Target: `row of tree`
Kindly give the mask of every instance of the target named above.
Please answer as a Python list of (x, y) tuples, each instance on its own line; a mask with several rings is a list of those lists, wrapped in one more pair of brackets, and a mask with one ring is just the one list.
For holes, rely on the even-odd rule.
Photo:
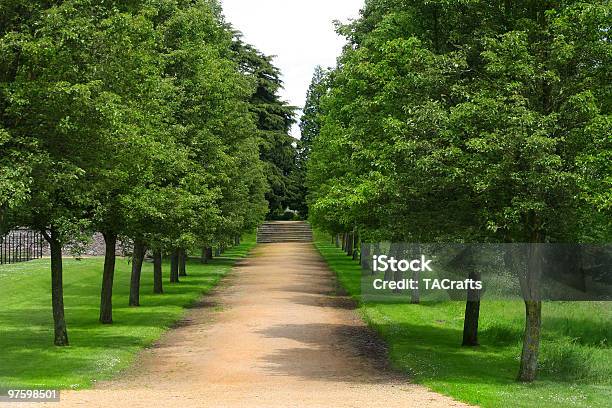
[(107, 245), (102, 282), (100, 322), (112, 324), (112, 294), (117, 238), (126, 237), (134, 244), (130, 305), (139, 306), (140, 269), (147, 249), (155, 255), (155, 292), (162, 293), (161, 255), (172, 254), (171, 282), (178, 282), (188, 248), (204, 248), (209, 257), (211, 247), (231, 244), (245, 231), (253, 229), (270, 211), (285, 205), (288, 188), (279, 177), (291, 173), (296, 154), (289, 132), (294, 110), (279, 99), (280, 78), (270, 59), (241, 41), (240, 37), (224, 20), (217, 0), (137, 0), (131, 1), (57, 0), (41, 1), (11, 0), (0, 3), (0, 227), (4, 232), (17, 225), (41, 231), (50, 245), (55, 344), (61, 346), (69, 344), (64, 315), (62, 276), (62, 247), (96, 231), (102, 232)]
[[(338, 30), (349, 39), (334, 71), (316, 71), (301, 126), (306, 135), (301, 152), (307, 156), (308, 201), (311, 221), (333, 234), (355, 232), (365, 241), (428, 242), (610, 242), (612, 213), (612, 100), (610, 24), (612, 9), (609, 1), (558, 1), (368, 0), (360, 18)], [(526, 327), (518, 379), (532, 382), (536, 376), (542, 305), (536, 296), (526, 300)], [(477, 330), (479, 302), (466, 306), (466, 330)], [(523, 284), (533, 284), (528, 273)], [(352, 242), (355, 235), (346, 235)]]

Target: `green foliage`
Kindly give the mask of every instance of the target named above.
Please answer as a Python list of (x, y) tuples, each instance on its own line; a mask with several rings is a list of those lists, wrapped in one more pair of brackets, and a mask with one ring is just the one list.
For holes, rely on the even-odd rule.
[(336, 70), (330, 73), (317, 108), (308, 112), (309, 123), (316, 123), (317, 133), (308, 165), (309, 202), (312, 221), (331, 231), (360, 229), (363, 235), (383, 239), (434, 241), (605, 241), (610, 235), (609, 213), (610, 167), (610, 83), (604, 73), (610, 69), (610, 45), (606, 35), (611, 8), (607, 2), (571, 2), (561, 3), (507, 2), (502, 6), (489, 2), (452, 2), (374, 1), (369, 1), (360, 19), (339, 29), (349, 40)]
[(6, 217), (7, 212), (27, 199), (31, 181), (30, 177), (32, 158), (29, 148), (20, 145), (11, 140), (10, 134), (5, 130), (0, 128), (0, 147), (3, 153), (0, 157), (0, 236), (9, 229), (9, 221)]
[(258, 224), (265, 217), (265, 165), (256, 154), (260, 136), (251, 111), (267, 108), (272, 119), (281, 118), (283, 125), (270, 124), (266, 130), (288, 129), (291, 111), (276, 99), (278, 73), (267, 58), (248, 46), (261, 62), (261, 82), (257, 89), (271, 92), (255, 100), (252, 73), (243, 72), (232, 51), (234, 33), (224, 22), (217, 1), (184, 2), (164, 1), (107, 2), (100, 4), (85, 0), (33, 3), (17, 1), (3, 3), (0, 39), (1, 70), (0, 137), (0, 206), (3, 223), (27, 225), (37, 229), (58, 228), (66, 241), (89, 229), (143, 237), (152, 245), (207, 245), (227, 241)]
[(300, 147), (300, 160), (305, 166), (309, 158), (313, 143), (319, 134), (321, 127), (321, 99), (325, 96), (326, 90), (326, 82), (328, 71), (319, 66), (316, 66), (311, 83), (308, 90), (303, 114), (300, 120), (301, 137), (299, 145)]
[(307, 166), (313, 144), (320, 132), (321, 124), (320, 116), (321, 110), (321, 99), (324, 95), (326, 91), (325, 83), (327, 76), (327, 71), (317, 65), (314, 73), (307, 95), (302, 117), (300, 119), (301, 138), (298, 145), (296, 169), (292, 175), (292, 179), (291, 184), (295, 190), (291, 193), (292, 201), (291, 208), (297, 210), (304, 218), (308, 218), (308, 213), (307, 198), (308, 194), (307, 185)]

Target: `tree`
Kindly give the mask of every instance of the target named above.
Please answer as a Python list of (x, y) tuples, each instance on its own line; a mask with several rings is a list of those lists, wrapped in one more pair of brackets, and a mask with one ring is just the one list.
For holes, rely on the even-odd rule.
[(308, 192), (306, 183), (307, 173), (307, 164), (314, 141), (320, 132), (321, 124), (321, 99), (327, 90), (325, 82), (327, 75), (327, 71), (317, 65), (307, 94), (306, 101), (300, 121), (301, 138), (297, 145), (296, 169), (291, 173), (290, 190), (290, 207), (298, 211), (304, 218), (308, 218), (308, 211), (307, 200)]
[[(502, 202), (500, 207), (481, 206), (487, 210), (488, 227), (499, 231), (515, 242), (579, 242), (581, 218), (599, 218), (596, 206), (585, 214), (583, 204), (579, 199), (583, 170), (579, 166), (580, 159), (602, 136), (601, 131), (610, 132), (596, 125), (609, 113), (605, 95), (609, 95), (610, 84), (602, 78), (602, 69), (610, 64), (609, 58), (601, 60), (600, 52), (611, 47), (602, 30), (606, 26), (605, 16), (610, 14), (610, 6), (604, 3), (592, 4), (575, 3), (562, 6), (547, 4), (532, 5), (529, 12), (533, 24), (521, 27), (490, 40), (483, 55), (487, 63), (486, 68), (491, 78), (488, 89), (481, 91), (488, 96), (487, 104), (501, 107), (503, 112), (487, 139), (498, 137), (501, 143), (486, 143), (505, 151), (504, 155), (495, 159), (488, 153), (483, 165), (506, 167), (504, 179), (497, 179), (495, 184), (491, 183), (490, 174), (484, 174), (490, 187), (486, 189), (497, 197), (501, 194), (514, 196), (511, 202)], [(519, 381), (533, 381), (536, 375), (541, 319), (541, 301), (539, 297), (538, 276), (541, 272), (540, 245), (530, 247), (526, 275), (522, 276), (521, 283), (528, 295), (526, 299), (526, 326)], [(476, 144), (479, 158), (483, 153), (483, 138), (479, 137)], [(580, 31), (576, 31), (575, 20), (581, 23)], [(568, 41), (575, 41), (575, 46), (568, 46)]]
[[(535, 378), (541, 317), (541, 303), (537, 288), (541, 242), (579, 242), (596, 225), (591, 241), (609, 237), (608, 203), (609, 143), (603, 141), (609, 131), (609, 81), (605, 82), (603, 72), (610, 67), (606, 20), (611, 11), (605, 2), (584, 3), (516, 2), (419, 2), (399, 0), (370, 0), (360, 19), (339, 29), (350, 41), (329, 79), (328, 91), (322, 99), (321, 127), (308, 162), (309, 207), (312, 221), (334, 233), (356, 227), (366, 237), (427, 242), (499, 242), (530, 243), (526, 273), (519, 277), (526, 294), (526, 327), (519, 379), (530, 382)], [(479, 303), (467, 302), (464, 338), (476, 343)], [(585, 174), (596, 176), (588, 182)]]
[(69, 345), (64, 315), (62, 272), (62, 245), (78, 237), (87, 225), (86, 211), (94, 200), (85, 176), (100, 163), (98, 152), (105, 150), (105, 139), (97, 136), (110, 127), (118, 107), (113, 97), (105, 93), (99, 82), (92, 78), (88, 67), (92, 60), (86, 49), (86, 42), (92, 39), (96, 30), (91, 17), (77, 13), (80, 2), (74, 1), (51, 7), (41, 16), (35, 33), (23, 32), (19, 35), (7, 34), (2, 40), (16, 50), (15, 73), (2, 86), (7, 100), (3, 112), (3, 119), (17, 143), (28, 139), (37, 150), (36, 159), (32, 163), (30, 190), (28, 197), (13, 213), (14, 223), (40, 230), (49, 243), (51, 251), (52, 299), (56, 346)]
[(278, 93), (282, 86), (279, 70), (272, 63), (272, 58), (264, 55), (251, 46), (242, 42), (237, 34), (233, 44), (234, 57), (241, 71), (254, 81), (255, 89), (250, 99), (250, 110), (255, 116), (258, 134), (260, 141), (260, 157), (264, 165), (264, 171), (270, 188), (266, 194), (271, 216), (281, 216), (289, 204), (291, 174), (295, 171), (296, 161), (295, 139), (290, 136), (295, 108), (280, 100)]
[(104, 161), (87, 176), (97, 199), (90, 211), (94, 229), (102, 232), (106, 243), (105, 259), (102, 283), (100, 311), (100, 323), (112, 324), (112, 295), (117, 237), (121, 234), (137, 236), (133, 262), (133, 275), (130, 305), (138, 306), (139, 280), (144, 245), (141, 231), (135, 231), (134, 224), (129, 224), (127, 212), (132, 206), (124, 205), (126, 196), (136, 199), (131, 190), (141, 185), (146, 186), (156, 183), (153, 177), (155, 170), (151, 166), (161, 167), (167, 163), (157, 157), (165, 154), (178, 156), (167, 134), (171, 134), (167, 120), (169, 112), (165, 106), (173, 90), (169, 83), (163, 79), (155, 30), (147, 15), (136, 9), (123, 11), (112, 8), (97, 7), (93, 9), (84, 8), (84, 13), (97, 15), (99, 23), (93, 49), (96, 66), (96, 77), (103, 85), (106, 91), (117, 98), (121, 107), (111, 128), (103, 134), (107, 139), (107, 150), (101, 153)]

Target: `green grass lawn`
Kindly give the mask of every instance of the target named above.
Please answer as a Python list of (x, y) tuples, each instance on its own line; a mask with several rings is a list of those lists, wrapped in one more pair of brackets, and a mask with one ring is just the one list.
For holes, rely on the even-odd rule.
[[(522, 302), (483, 301), (481, 307), (480, 330), (480, 348), (461, 348), (464, 306), (462, 302), (430, 302), (419, 305), (362, 303), (359, 310), (366, 321), (379, 332), (389, 347), (389, 357), (396, 368), (406, 372), (417, 382), (425, 385), (433, 390), (482, 407), (608, 407), (612, 405), (612, 351), (609, 346), (612, 335), (612, 304), (603, 302), (545, 302), (543, 308), (543, 339), (541, 347), (539, 379), (533, 384), (520, 384), (515, 381), (521, 350), (521, 338), (524, 325), (524, 307)], [(359, 301), (360, 286), (360, 266), (331, 244), (328, 236), (318, 233), (315, 237), (317, 247), (346, 290)]]
[(67, 322), (70, 347), (60, 348), (53, 346), (49, 260), (45, 259), (18, 264), (0, 266), (0, 388), (19, 387), (42, 387), (68, 389), (88, 388), (97, 380), (108, 379), (131, 363), (139, 350), (151, 345), (170, 327), (184, 316), (188, 307), (217, 284), (222, 277), (228, 273), (237, 259), (245, 257), (256, 241), (254, 236), (248, 236), (240, 246), (227, 250), (225, 254), (208, 265), (201, 265), (198, 260), (189, 261), (187, 268), (188, 276), (177, 285), (168, 284), (169, 264), (164, 264), (164, 295), (152, 295), (153, 263), (146, 263), (143, 267), (140, 308), (128, 308), (130, 269), (127, 259), (118, 259), (113, 296), (115, 324), (106, 326), (98, 323), (99, 303), (103, 258), (90, 258), (79, 260), (68, 258), (64, 260), (64, 290)]

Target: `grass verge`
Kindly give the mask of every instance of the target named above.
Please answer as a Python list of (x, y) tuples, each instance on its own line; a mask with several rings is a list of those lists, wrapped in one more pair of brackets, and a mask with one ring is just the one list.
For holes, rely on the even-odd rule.
[[(481, 346), (476, 348), (461, 348), (464, 306), (463, 302), (428, 302), (419, 305), (360, 303), (360, 312), (369, 325), (379, 332), (389, 347), (389, 358), (396, 368), (409, 374), (414, 381), (425, 385), (434, 391), (451, 396), (459, 400), (484, 407), (609, 407), (612, 400), (612, 351), (609, 346), (612, 335), (612, 304), (603, 302), (545, 302), (543, 308), (543, 337), (541, 347), (539, 379), (534, 384), (522, 384), (514, 381), (518, 370), (524, 319), (523, 302), (483, 301), (481, 306), (480, 333)], [(315, 233), (315, 245), (349, 295), (360, 301), (360, 266), (330, 242), (330, 237), (321, 233)]]
[(188, 276), (176, 285), (169, 285), (169, 265), (164, 263), (164, 295), (152, 295), (153, 263), (146, 263), (143, 267), (141, 293), (141, 308), (128, 308), (130, 272), (131, 267), (126, 258), (117, 260), (113, 299), (115, 324), (106, 326), (98, 323), (99, 303), (103, 258), (64, 259), (64, 294), (70, 347), (60, 348), (53, 346), (49, 260), (45, 259), (18, 264), (0, 266), (0, 388), (44, 388), (79, 389), (91, 387), (95, 381), (108, 379), (129, 365), (139, 351), (155, 342), (167, 330), (184, 316), (188, 307), (211, 289), (227, 274), (238, 259), (244, 258), (255, 244), (255, 236), (247, 236), (241, 245), (227, 250), (223, 256), (206, 265), (200, 264), (199, 260), (191, 260), (187, 265)]

